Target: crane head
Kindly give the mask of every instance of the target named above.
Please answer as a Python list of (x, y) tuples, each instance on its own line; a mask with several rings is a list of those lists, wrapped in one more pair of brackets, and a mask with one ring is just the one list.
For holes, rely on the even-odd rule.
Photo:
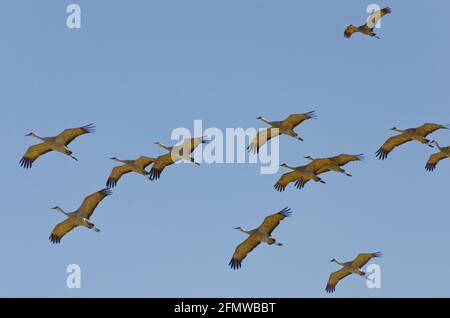
[(333, 258), (333, 259), (329, 261), (331, 262), (337, 262), (337, 260)]
[(26, 137), (31, 136), (35, 136), (37, 135), (33, 132), (30, 133), (25, 135)]
[(280, 165), (280, 167), (284, 167), (288, 168), (288, 164), (286, 163), (284, 163)]
[(311, 156), (305, 156), (304, 158), (306, 159), (313, 160), (315, 159)]
[(244, 229), (241, 227), (235, 227), (234, 229), (244, 232)]
[(393, 127), (389, 130), (396, 131), (400, 130), (399, 129), (398, 127)]

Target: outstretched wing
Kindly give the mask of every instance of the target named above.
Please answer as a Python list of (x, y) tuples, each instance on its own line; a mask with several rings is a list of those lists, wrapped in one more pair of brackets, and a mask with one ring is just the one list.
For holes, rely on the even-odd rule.
[(331, 160), (340, 166), (343, 166), (353, 161), (360, 161), (364, 158), (364, 154), (351, 155), (347, 154), (340, 154), (340, 155), (330, 158)]
[(270, 128), (259, 131), (251, 143), (247, 148), (247, 150), (251, 153), (255, 153), (253, 154), (259, 153), (259, 149), (267, 142), (271, 139), (275, 137), (280, 135), (280, 133), (279, 129), (275, 128)]
[(349, 38), (355, 33), (360, 32), (360, 28), (356, 26), (352, 25), (350, 25), (345, 29), (344, 34), (345, 38)]
[(120, 179), (123, 175), (131, 172), (133, 170), (127, 165), (121, 165), (123, 166), (118, 166), (112, 169), (106, 184), (107, 188), (111, 188), (115, 187)]
[(381, 160), (382, 160), (386, 159), (389, 153), (395, 148), (403, 144), (412, 140), (407, 134), (403, 133), (403, 134), (389, 138), (380, 148), (376, 153), (376, 156)]
[(266, 233), (270, 236), (274, 229), (279, 225), (281, 221), (287, 217), (290, 217), (292, 213), (290, 209), (287, 207), (282, 210), (281, 211), (269, 216), (265, 218), (262, 224), (260, 225), (259, 230), (260, 231), (264, 233)]
[(56, 225), (51, 234), (49, 238), (52, 243), (55, 244), (59, 244), (63, 236), (69, 232), (78, 225), (71, 219), (69, 218), (64, 221)]
[(86, 134), (95, 132), (95, 127), (91, 124), (85, 126), (77, 128), (72, 128), (64, 130), (63, 132), (56, 136), (55, 142), (58, 143), (66, 145), (66, 146), (70, 144), (73, 140), (79, 136)]
[(280, 192), (284, 191), (286, 187), (289, 183), (293, 182), (300, 178), (301, 176), (300, 172), (296, 171), (293, 171), (283, 174), (274, 186), (275, 189)]
[(108, 196), (112, 194), (111, 190), (107, 189), (103, 189), (103, 190), (96, 192), (85, 198), (83, 202), (78, 211), (79, 215), (80, 216), (89, 219), (100, 202), (107, 196)]
[(425, 137), (434, 132), (440, 129), (447, 129), (449, 128), (443, 125), (430, 123), (427, 123), (417, 128), (416, 127), (415, 132), (418, 134)]
[(440, 152), (430, 156), (428, 161), (427, 161), (425, 169), (428, 171), (433, 171), (435, 170), (438, 163), (442, 160), (448, 157), (447, 156), (447, 155), (442, 152)]
[(174, 163), (171, 152), (170, 153), (163, 155), (159, 156), (154, 162), (149, 174), (150, 180), (155, 180), (159, 179), (162, 172), (166, 167), (173, 164)]
[(368, 19), (366, 23), (366, 26), (371, 29), (375, 28), (375, 27), (383, 16), (392, 12), (391, 8), (387, 7), (380, 10), (374, 12)]
[(364, 253), (360, 254), (352, 261), (352, 265), (357, 267), (360, 268), (367, 264), (372, 258), (377, 258), (382, 256), (383, 255), (379, 252), (375, 252), (377, 253)]
[(249, 253), (260, 244), (260, 241), (256, 238), (254, 236), (250, 235), (246, 240), (239, 245), (237, 247), (229, 263), (230, 267), (235, 270), (240, 268), (242, 263), (242, 262)]
[(46, 153), (51, 151), (53, 150), (44, 143), (42, 143), (29, 147), (28, 149), (20, 161), (20, 166), (26, 169), (27, 169), (31, 168), (33, 163), (37, 158)]
[(155, 161), (155, 159), (153, 158), (148, 157), (144, 156), (140, 156), (135, 162), (136, 165), (144, 169)]
[(294, 128), (306, 120), (313, 118), (317, 118), (313, 110), (311, 112), (300, 114), (292, 114), (282, 121), (282, 126), (284, 126), (292, 129)]
[(350, 275), (352, 273), (345, 267), (341, 269), (340, 270), (333, 273), (330, 276), (326, 286), (326, 292), (329, 293), (333, 293), (335, 290), (336, 286), (339, 282), (341, 280), (346, 277)]
[(326, 166), (331, 163), (331, 162), (330, 158), (322, 158), (320, 159), (316, 159), (312, 161), (307, 165), (306, 165), (305, 169), (314, 173), (317, 173), (318, 171)]

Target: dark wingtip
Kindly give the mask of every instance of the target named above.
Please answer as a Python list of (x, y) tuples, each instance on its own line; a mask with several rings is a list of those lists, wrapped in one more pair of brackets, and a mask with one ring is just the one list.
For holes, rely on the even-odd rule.
[(88, 133), (94, 133), (96, 132), (96, 128), (93, 124), (89, 124), (82, 127), (82, 129), (86, 131)]
[(229, 263), (229, 266), (234, 270), (239, 270), (237, 269), (241, 268), (241, 262), (237, 260), (233, 259), (231, 259)]
[(285, 207), (284, 209), (280, 211), (281, 214), (286, 217), (290, 217), (292, 216), (292, 212), (290, 208), (289, 207)]
[(111, 189), (115, 187), (116, 187), (117, 183), (117, 180), (111, 178), (110, 177), (107, 181), (106, 185), (107, 189)]
[(107, 188), (103, 189), (100, 191), (100, 192), (106, 196), (108, 196), (112, 195), (112, 193), (111, 189)]
[(314, 110), (312, 111), (308, 112), (305, 114), (311, 118), (316, 119), (318, 118), (318, 117)]
[(32, 166), (33, 161), (30, 160), (25, 158), (22, 158), (19, 162), (20, 166), (26, 169), (30, 169)]
[(61, 238), (56, 236), (52, 234), (51, 234), (49, 238), (50, 241), (54, 244), (60, 244)]
[(387, 157), (388, 155), (389, 154), (384, 151), (383, 150), (381, 147), (376, 153), (375, 152), (377, 158), (380, 160), (385, 160)]

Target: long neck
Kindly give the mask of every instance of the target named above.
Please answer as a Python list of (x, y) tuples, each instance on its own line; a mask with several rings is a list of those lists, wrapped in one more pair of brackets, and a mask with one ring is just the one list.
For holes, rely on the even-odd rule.
[(261, 116), (259, 119), (265, 123), (269, 124), (270, 126), (271, 124), (271, 122), (266, 119), (265, 118)]
[(244, 230), (241, 226), (239, 229), (239, 231), (240, 231), (247, 234), (250, 234), (249, 231)]
[(336, 259), (333, 261), (342, 266), (344, 266), (346, 265), (342, 262)]
[(120, 163), (126, 164), (127, 163), (123, 160), (116, 158), (111, 159)]
[(67, 216), (69, 216), (68, 213), (61, 209), (62, 208), (57, 207), (56, 209), (55, 207), (55, 210)]
[(400, 132), (398, 133), (403, 133), (407, 131), (397, 128), (393, 128), (393, 131)]
[(169, 147), (163, 144), (158, 142), (157, 144), (156, 142), (157, 145), (169, 151), (173, 148), (171, 147)]
[(38, 139), (42, 141), (45, 141), (45, 138), (38, 135), (34, 133), (31, 135), (31, 136)]
[(434, 141), (434, 143), (440, 151), (443, 151), (443, 147), (442, 149), (437, 141)]

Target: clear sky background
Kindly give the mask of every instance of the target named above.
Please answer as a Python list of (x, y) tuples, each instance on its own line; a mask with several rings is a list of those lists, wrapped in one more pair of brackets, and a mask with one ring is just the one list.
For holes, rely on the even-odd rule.
[[(447, 1), (378, 1), (379, 6), (391, 5), (393, 12), (382, 21), (381, 40), (356, 35), (349, 41), (342, 36), (346, 25), (364, 23), (368, 1), (181, 0), (161, 1), (76, 1), (82, 8), (82, 29), (70, 31), (66, 26), (66, 7), (70, 1), (53, 0), (43, 1), (3, 1), (0, 12), (1, 48), (0, 86), (2, 155), (2, 215), (0, 225), (0, 296), (129, 297), (379, 297), (450, 296), (448, 270), (450, 266), (450, 213), (447, 202), (450, 162), (443, 161), (434, 173), (425, 172), (424, 164), (434, 150), (413, 142), (396, 149), (384, 163), (376, 159), (374, 153), (391, 134), (389, 127), (409, 128), (427, 122), (450, 123), (449, 62), (450, 50), (448, 16), (450, 5)], [(160, 180), (153, 183), (138, 175), (125, 175), (114, 192), (99, 205), (91, 220), (103, 231), (99, 234), (79, 227), (67, 235), (57, 247), (47, 239), (54, 226), (64, 217), (49, 208), (58, 205), (70, 211), (77, 209), (85, 196), (103, 188), (113, 164), (109, 156), (131, 159), (143, 155), (156, 156), (164, 152), (152, 143), (157, 140), (169, 144), (172, 130), (178, 127), (192, 128), (194, 119), (202, 119), (205, 127), (265, 127), (255, 117), (262, 115), (272, 120), (315, 109), (319, 117), (297, 128), (305, 143), (286, 136), (280, 139), (281, 161), (301, 165), (305, 155), (326, 156), (342, 153), (366, 153), (367, 160), (347, 166), (352, 178), (334, 174), (325, 174), (326, 185), (312, 183), (300, 192), (291, 186), (281, 195), (272, 188), (284, 169), (275, 175), (261, 175), (257, 164), (177, 165), (165, 170)], [(28, 171), (18, 165), (25, 150), (37, 141), (23, 136), (32, 130), (44, 136), (55, 135), (65, 128), (88, 124), (95, 123), (98, 133), (79, 138), (70, 145), (79, 162), (55, 153), (46, 154)], [(289, 205), (294, 214), (277, 228), (273, 235), (286, 245), (280, 247), (261, 245), (249, 255), (238, 272), (227, 267), (236, 245), (246, 238), (232, 227), (255, 228), (268, 215)], [(329, 259), (351, 260), (360, 252), (383, 251), (384, 257), (376, 261), (382, 268), (382, 289), (368, 289), (361, 277), (349, 277), (340, 283), (334, 296), (327, 296), (324, 290), (329, 274), (340, 268)], [(82, 289), (66, 288), (66, 267), (73, 262), (82, 268)], [(440, 131), (431, 136), (449, 146), (450, 132)]]

